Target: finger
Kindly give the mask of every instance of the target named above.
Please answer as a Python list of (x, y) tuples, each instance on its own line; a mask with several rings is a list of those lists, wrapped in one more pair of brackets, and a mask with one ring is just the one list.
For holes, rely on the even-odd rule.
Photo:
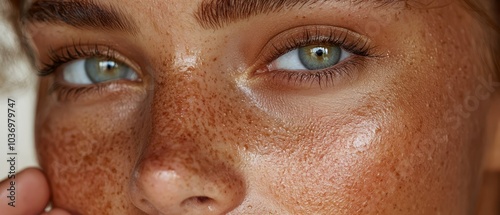
[(10, 179), (8, 178), (0, 183), (0, 210), (2, 214), (17, 215), (27, 215), (38, 214), (43, 211), (49, 200), (49, 189), (47, 180), (41, 170), (34, 168), (28, 168), (18, 173), (15, 177)]
[(71, 215), (70, 213), (64, 210), (60, 209), (54, 209), (49, 212), (46, 212), (40, 215)]

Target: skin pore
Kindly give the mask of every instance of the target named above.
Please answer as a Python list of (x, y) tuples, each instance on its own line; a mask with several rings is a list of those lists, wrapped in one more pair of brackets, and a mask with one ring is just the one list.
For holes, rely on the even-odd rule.
[[(453, 214), (469, 214), (474, 211), (486, 145), (483, 139), (488, 111), (498, 79), (494, 72), (489, 31), (457, 0), (422, 1), (323, 1), (319, 0), (239, 1), (144, 1), (102, 0), (47, 1), (35, 1), (26, 15), (26, 26), (39, 59), (38, 65), (43, 76), (40, 82), (36, 122), (36, 144), (41, 166), (48, 177), (54, 206), (79, 214)], [(313, 54), (339, 53), (341, 61), (325, 68), (307, 71), (295, 57), (286, 58), (287, 53), (297, 54), (309, 47), (329, 47)], [(117, 70), (92, 76), (87, 73), (94, 64), (109, 69), (117, 64), (121, 76), (113, 76)]]

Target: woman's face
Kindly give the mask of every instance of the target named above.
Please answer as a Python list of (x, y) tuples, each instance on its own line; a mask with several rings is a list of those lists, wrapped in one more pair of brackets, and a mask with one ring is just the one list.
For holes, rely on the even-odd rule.
[(459, 0), (413, 1), (390, 1), (254, 0), (250, 1), (210, 0), (177, 1), (95, 0), (48, 1), (40, 0), (33, 4), (27, 16), (27, 26), (38, 52), (40, 69), (45, 76), (41, 78), (36, 123), (36, 141), (39, 159), (50, 180), (54, 205), (81, 214), (376, 214), (467, 214), (473, 210), (485, 146), (483, 142), (484, 124), (490, 97), (499, 84), (493, 73), (489, 37), (480, 23)]

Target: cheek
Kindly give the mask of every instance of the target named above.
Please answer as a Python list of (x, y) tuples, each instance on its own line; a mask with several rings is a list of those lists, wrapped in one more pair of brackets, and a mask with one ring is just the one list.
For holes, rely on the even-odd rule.
[(143, 131), (137, 128), (143, 128), (136, 119), (146, 119), (144, 108), (135, 104), (139, 104), (132, 98), (126, 102), (109, 101), (104, 104), (75, 107), (69, 105), (59, 106), (57, 102), (52, 102), (48, 99), (41, 98), (36, 123), (36, 145), (41, 167), (45, 170), (51, 184), (55, 206), (71, 209), (75, 212), (99, 214), (105, 211), (121, 214), (127, 209), (122, 206), (127, 205), (128, 199), (124, 192), (127, 188), (127, 184), (134, 161), (138, 155), (140, 144), (147, 139)]
[(389, 133), (384, 129), (389, 129), (388, 120), (383, 117), (375, 118), (369, 118), (365, 116), (384, 116), (388, 114), (372, 109), (356, 109), (356, 111), (346, 111), (341, 114), (333, 114), (328, 117), (315, 118), (305, 121), (303, 125), (295, 126), (291, 129), (293, 136), (288, 136), (286, 148), (275, 150), (273, 154), (263, 155), (260, 165), (254, 170), (265, 176), (256, 179), (268, 195), (277, 200), (275, 204), (282, 205), (297, 214), (315, 214), (327, 212), (333, 214), (351, 214), (362, 211), (373, 211), (382, 207), (379, 203), (386, 201), (388, 193), (394, 194), (400, 183), (394, 169), (397, 158), (392, 157), (399, 152), (389, 146), (385, 137)]
[(296, 135), (287, 137), (287, 147), (276, 151), (272, 154), (263, 156), (254, 171), (259, 172), (258, 182), (272, 199), (276, 199), (278, 205), (283, 205), (298, 214), (309, 214), (328, 211), (334, 214), (353, 214), (361, 212), (376, 212), (387, 214), (403, 211), (410, 213), (420, 212), (447, 211), (461, 212), (463, 208), (453, 208), (452, 205), (463, 204), (462, 200), (471, 194), (468, 192), (469, 180), (463, 177), (472, 174), (471, 169), (474, 164), (468, 163), (471, 157), (467, 155), (469, 142), (474, 141), (465, 129), (453, 130), (442, 120), (433, 121), (428, 119), (438, 119), (445, 106), (438, 107), (440, 110), (431, 114), (422, 114), (409, 106), (386, 107), (377, 109), (372, 104), (352, 112), (346, 111), (344, 115), (311, 120), (308, 126), (299, 126), (292, 131)]
[[(291, 147), (263, 158), (265, 180), (272, 179), (271, 183), (262, 179), (260, 183), (269, 190), (268, 194), (279, 201), (275, 204), (287, 206), (302, 215), (319, 211), (328, 211), (332, 214), (355, 214), (360, 213), (400, 214), (404, 212), (410, 214), (462, 214), (473, 207), (473, 197), (477, 185), (483, 146), (480, 129), (484, 122), (487, 98), (476, 94), (478, 88), (487, 89), (479, 79), (488, 80), (489, 69), (473, 65), (481, 65), (487, 46), (469, 40), (475, 35), (468, 35), (462, 38), (452, 35), (462, 35), (462, 29), (445, 27), (450, 21), (442, 20), (429, 26), (422, 26), (423, 32), (419, 32), (418, 28), (408, 31), (407, 37), (411, 46), (405, 48), (414, 52), (399, 56), (390, 64), (394, 67), (381, 68), (376, 74), (394, 74), (380, 81), (384, 85), (372, 87), (366, 101), (358, 103), (366, 105), (349, 111), (342, 111), (342, 117), (326, 111), (331, 118), (313, 118), (308, 125), (296, 128), (297, 136), (288, 138)], [(452, 26), (470, 26), (454, 24)], [(429, 33), (427, 29), (436, 29)], [(468, 29), (466, 34), (473, 34)]]

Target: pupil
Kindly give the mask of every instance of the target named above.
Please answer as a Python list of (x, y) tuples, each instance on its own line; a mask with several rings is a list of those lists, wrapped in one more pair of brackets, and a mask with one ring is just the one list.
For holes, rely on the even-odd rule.
[(108, 71), (116, 69), (117, 66), (115, 62), (111, 61), (103, 61), (99, 63), (100, 66), (104, 71)]
[(319, 49), (316, 51), (316, 55), (320, 57), (322, 57), (324, 53), (323, 49)]

